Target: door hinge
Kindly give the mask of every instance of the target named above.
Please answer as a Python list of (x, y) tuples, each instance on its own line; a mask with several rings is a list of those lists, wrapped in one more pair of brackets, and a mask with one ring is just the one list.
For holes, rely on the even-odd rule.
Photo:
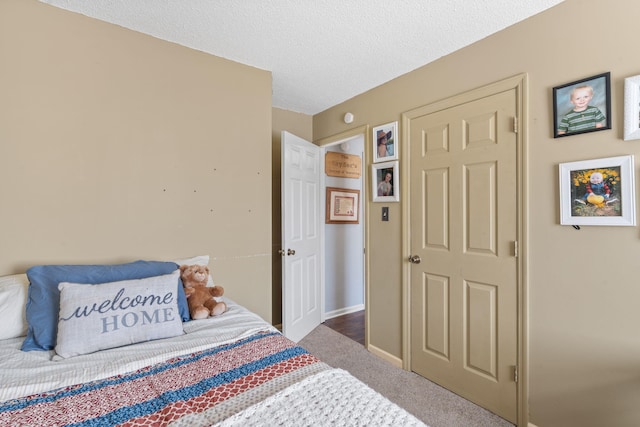
[(518, 119), (517, 117), (513, 117), (513, 132), (517, 134), (518, 132)]
[(513, 374), (514, 380), (514, 382), (518, 383), (518, 369), (517, 365), (515, 366), (513, 366), (514, 376)]
[(514, 257), (518, 257), (519, 250), (518, 245), (518, 241), (514, 241), (513, 243), (514, 251)]

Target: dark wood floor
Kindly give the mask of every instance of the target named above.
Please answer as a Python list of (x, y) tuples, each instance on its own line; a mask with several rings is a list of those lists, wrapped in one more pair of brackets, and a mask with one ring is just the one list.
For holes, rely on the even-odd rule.
[(365, 321), (364, 310), (355, 312), (325, 320), (324, 325), (346, 336), (363, 345), (365, 345)]

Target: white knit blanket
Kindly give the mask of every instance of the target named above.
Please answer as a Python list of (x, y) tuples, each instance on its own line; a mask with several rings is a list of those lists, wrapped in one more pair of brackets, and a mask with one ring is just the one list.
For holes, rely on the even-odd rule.
[(313, 375), (242, 411), (215, 425), (227, 427), (232, 426), (322, 426), (326, 425), (337, 426), (426, 426), (422, 422), (342, 369), (330, 369)]

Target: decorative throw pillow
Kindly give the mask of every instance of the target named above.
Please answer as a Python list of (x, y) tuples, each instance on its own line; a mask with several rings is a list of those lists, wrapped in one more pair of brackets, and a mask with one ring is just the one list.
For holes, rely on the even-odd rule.
[(0, 277), (0, 319), (3, 319), (0, 323), (0, 340), (14, 338), (24, 336), (27, 330), (27, 324), (25, 314), (25, 308), (29, 282), (26, 274), (17, 274), (15, 275)]
[(177, 285), (181, 271), (177, 270), (171, 274), (135, 280), (129, 280), (93, 285), (63, 282), (59, 284), (60, 296), (60, 306), (57, 339), (55, 350), (59, 357), (65, 358), (135, 343), (175, 336), (183, 334), (182, 322), (178, 307)]
[[(64, 282), (91, 284), (99, 284), (117, 281), (139, 279), (172, 273), (178, 268), (177, 264), (172, 262), (144, 261), (136, 261), (131, 263), (114, 265), (47, 265), (31, 267), (26, 272), (30, 282), (26, 311), (26, 317), (28, 324), (27, 335), (22, 345), (22, 351), (28, 351), (37, 350), (41, 351), (54, 349), (56, 342), (58, 315), (60, 302), (58, 284)], [(189, 321), (190, 317), (184, 289), (180, 280), (178, 287), (178, 293), (180, 314), (183, 321)]]

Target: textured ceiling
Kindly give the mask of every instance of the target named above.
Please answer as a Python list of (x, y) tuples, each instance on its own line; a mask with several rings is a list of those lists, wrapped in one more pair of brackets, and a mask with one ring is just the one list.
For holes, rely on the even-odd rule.
[(82, 14), (198, 50), (272, 72), (273, 82), (273, 106), (310, 115), (317, 113), (448, 54), (564, 1), (561, 0), (275, 0), (39, 0), (45, 3)]

